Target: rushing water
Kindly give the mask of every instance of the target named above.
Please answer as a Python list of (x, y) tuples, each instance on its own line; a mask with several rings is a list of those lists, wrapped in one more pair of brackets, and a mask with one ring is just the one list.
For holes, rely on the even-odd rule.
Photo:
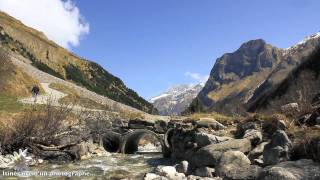
[[(169, 159), (162, 158), (162, 155), (159, 153), (146, 153), (142, 154), (129, 155), (121, 154), (110, 154), (109, 156), (95, 157), (86, 160), (82, 160), (77, 162), (61, 164), (52, 164), (46, 163), (39, 165), (35, 167), (30, 167), (29, 172), (32, 173), (40, 173), (35, 176), (13, 177), (3, 176), (3, 173), (14, 172), (9, 170), (7, 171), (3, 170), (0, 175), (0, 179), (31, 179), (29, 180), (38, 179), (104, 179), (143, 179), (144, 174), (151, 171), (158, 165), (171, 164)], [(79, 177), (76, 173), (83, 174)], [(72, 176), (71, 173), (75, 173)], [(62, 173), (65, 176), (61, 176)]]

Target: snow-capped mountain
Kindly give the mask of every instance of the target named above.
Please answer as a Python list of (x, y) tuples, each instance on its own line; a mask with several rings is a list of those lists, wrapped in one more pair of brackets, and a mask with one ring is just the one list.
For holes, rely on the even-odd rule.
[(186, 109), (201, 90), (204, 86), (204, 82), (199, 84), (193, 85), (177, 85), (170, 88), (163, 93), (157, 96), (150, 99), (150, 101), (158, 110), (161, 115), (178, 115)]

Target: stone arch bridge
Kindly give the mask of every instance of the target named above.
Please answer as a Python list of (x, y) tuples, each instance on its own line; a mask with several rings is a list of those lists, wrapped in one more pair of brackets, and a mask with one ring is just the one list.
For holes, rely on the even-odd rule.
[(128, 125), (104, 132), (102, 139), (103, 146), (107, 151), (112, 152), (117, 152), (121, 153), (132, 154), (138, 151), (139, 141), (147, 135), (154, 137), (161, 144), (162, 152), (164, 156), (170, 156), (170, 142), (168, 141), (170, 134), (172, 130), (171, 125), (173, 128), (173, 125), (164, 120), (151, 121), (143, 120), (129, 120)]

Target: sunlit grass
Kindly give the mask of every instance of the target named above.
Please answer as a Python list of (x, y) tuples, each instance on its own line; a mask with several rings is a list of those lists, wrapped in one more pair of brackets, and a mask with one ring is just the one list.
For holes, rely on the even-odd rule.
[(0, 111), (11, 112), (18, 112), (23, 110), (24, 109), (24, 105), (18, 102), (18, 98), (16, 97), (0, 95)]

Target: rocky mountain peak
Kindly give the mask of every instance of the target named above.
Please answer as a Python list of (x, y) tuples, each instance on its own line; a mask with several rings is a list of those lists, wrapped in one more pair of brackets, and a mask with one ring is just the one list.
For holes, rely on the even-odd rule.
[(257, 39), (253, 40), (250, 40), (242, 44), (239, 49), (250, 49), (252, 50), (260, 48), (266, 45), (266, 41), (262, 39)]
[(254, 104), (264, 97), (266, 93), (271, 91), (273, 89), (287, 77), (293, 69), (294, 69), (300, 64), (317, 49), (320, 47), (320, 32), (319, 32), (312, 35), (308, 36), (298, 43), (286, 49), (282, 49), (274, 47), (263, 40), (262, 39), (252, 40), (242, 44), (239, 49), (232, 53), (227, 53), (217, 59), (215, 64), (212, 70), (208, 81), (203, 89), (192, 103), (187, 112), (204, 111), (215, 111), (230, 114), (237, 114), (246, 111), (246, 105), (250, 104)]
[(280, 51), (282, 50), (273, 47), (265, 42), (265, 41), (261, 39), (252, 40), (245, 43), (241, 45), (239, 49), (232, 53), (228, 53), (217, 59), (216, 63), (211, 71), (211, 75), (214, 80), (220, 83), (227, 83), (238, 80), (252, 74), (252, 73), (261, 71), (264, 68), (270, 68), (274, 66), (278, 61), (280, 55), (281, 55)]

